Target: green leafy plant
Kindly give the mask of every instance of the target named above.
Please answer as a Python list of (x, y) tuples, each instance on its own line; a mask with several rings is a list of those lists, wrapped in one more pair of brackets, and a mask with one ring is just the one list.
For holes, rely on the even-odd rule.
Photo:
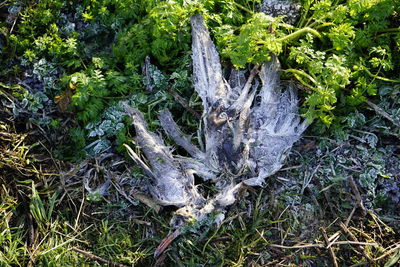
[(263, 14), (256, 13), (244, 24), (238, 29), (228, 25), (224, 25), (217, 30), (216, 38), (225, 58), (230, 59), (235, 66), (243, 69), (248, 63), (259, 64), (268, 59), (271, 52), (279, 55), (287, 66), (285, 73), (292, 76), (305, 87), (305, 116), (311, 120), (318, 118), (327, 126), (338, 123), (335, 119), (335, 109), (338, 105), (342, 109), (349, 105), (355, 106), (364, 103), (368, 97), (376, 96), (378, 83), (400, 83), (399, 79), (393, 71), (394, 64), (398, 64), (398, 57), (394, 57), (393, 53), (398, 54), (399, 48), (397, 41), (399, 33), (399, 22), (395, 20), (399, 12), (399, 6), (396, 1), (388, 0), (360, 1), (340, 1), (322, 0), (320, 1), (303, 1), (303, 12), (302, 17), (296, 26), (286, 25), (278, 18), (272, 18)]
[(24, 230), (21, 228), (13, 227), (12, 223), (14, 214), (15, 207), (17, 206), (17, 202), (16, 198), (12, 196), (10, 191), (3, 183), (0, 189), (0, 241), (2, 245), (0, 252), (0, 264), (5, 266), (10, 265), (17, 265), (21, 266), (25, 264), (23, 258), (27, 256), (27, 251), (24, 245)]
[(50, 229), (49, 228), (52, 222), (51, 220), (58, 195), (56, 191), (49, 200), (49, 203), (44, 203), (41, 198), (35, 187), (34, 183), (32, 183), (32, 194), (30, 203), (29, 207), (32, 215), (38, 225), (42, 230), (46, 229)]
[[(393, 68), (399, 63), (399, 5), (393, 0), (358, 1), (352, 0), (302, 0), (302, 16), (296, 25), (285, 24), (281, 17), (273, 18), (255, 10), (260, 1), (239, 0), (213, 1), (191, 1), (171, 0), (167, 1), (107, 0), (87, 0), (80, 3), (47, 0), (24, 9), (24, 18), (10, 39), (27, 67), (32, 66), (37, 71), (33, 74), (44, 84), (47, 96), (51, 99), (63, 92), (71, 91), (69, 110), (75, 113), (83, 129), (91, 123), (96, 123), (110, 104), (121, 98), (129, 98), (133, 95), (146, 95), (140, 72), (146, 56), (150, 56), (154, 65), (160, 68), (166, 76), (172, 75), (170, 80), (161, 87), (170, 86), (169, 81), (186, 79), (172, 73), (182, 73), (179, 66), (190, 50), (190, 16), (200, 12), (207, 22), (219, 48), (223, 62), (231, 62), (236, 68), (243, 68), (250, 64), (260, 64), (269, 59), (271, 53), (278, 54), (283, 65), (285, 77), (295, 79), (302, 90), (304, 116), (310, 120), (316, 120), (317, 128), (323, 130), (330, 126), (339, 127), (342, 115), (351, 112), (371, 98), (376, 96), (382, 84), (392, 84), (400, 82)], [(189, 82), (185, 82), (188, 90), (174, 82), (175, 89), (184, 94), (193, 94)], [(156, 95), (148, 94), (149, 102), (159, 103)], [(68, 12), (74, 13), (74, 20), (69, 17)], [(48, 75), (55, 72), (55, 76)]]
[[(54, 102), (58, 102), (58, 108), (61, 112), (75, 115), (81, 125), (72, 129), (70, 135), (74, 144), (80, 144), (82, 149), (93, 142), (93, 136), (88, 135), (91, 130), (87, 126), (98, 123), (101, 119), (103, 112), (122, 99), (134, 99), (133, 103), (146, 110), (148, 115), (155, 118), (149, 111), (155, 109), (164, 99), (172, 99), (166, 92), (168, 86), (184, 94), (193, 94), (189, 71), (180, 68), (191, 64), (182, 65), (190, 55), (190, 17), (196, 13), (201, 12), (208, 22), (215, 25), (228, 24), (238, 26), (251, 16), (257, 1), (239, 0), (215, 1), (211, 0), (205, 1), (155, 1), (121, 0), (117, 1), (103, 0), (70, 1), (46, 0), (34, 5), (17, 1), (13, 4), (22, 6), (22, 20), (17, 26), (13, 34), (9, 37), (16, 56), (28, 73), (32, 70), (32, 79), (39, 82), (40, 95), (47, 97), (46, 104), (37, 97), (27, 97), (23, 105), (33, 108), (32, 113), (38, 113), (46, 106), (55, 106)], [(146, 56), (150, 56), (156, 67), (161, 67), (166, 78), (157, 89), (161, 92), (145, 93), (140, 71)], [(116, 141), (126, 140), (126, 134), (118, 131)], [(46, 125), (56, 118), (51, 116), (41, 125)], [(81, 140), (82, 134), (75, 134), (84, 130), (85, 141)], [(40, 96), (34, 89), (27, 93)]]

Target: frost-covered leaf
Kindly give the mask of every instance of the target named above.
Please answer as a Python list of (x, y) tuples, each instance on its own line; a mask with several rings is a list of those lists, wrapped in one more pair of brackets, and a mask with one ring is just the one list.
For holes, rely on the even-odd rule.
[(105, 152), (106, 151), (111, 148), (111, 143), (109, 140), (103, 139), (99, 139), (88, 145), (85, 149), (91, 152), (88, 153), (95, 155), (98, 155)]

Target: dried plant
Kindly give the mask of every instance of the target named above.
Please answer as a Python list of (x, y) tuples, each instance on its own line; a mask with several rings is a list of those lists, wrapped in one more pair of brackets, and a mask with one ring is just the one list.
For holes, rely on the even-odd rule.
[[(254, 67), (246, 81), (243, 71), (233, 70), (227, 82), (223, 76), (219, 56), (200, 15), (191, 18), (194, 86), (202, 101), (204, 109), (202, 117), (202, 132), (205, 143), (202, 149), (192, 144), (189, 137), (182, 133), (168, 110), (164, 110), (159, 117), (161, 125), (167, 134), (180, 146), (186, 150), (191, 157), (173, 155), (171, 149), (165, 145), (161, 137), (149, 131), (143, 116), (138, 110), (125, 106), (131, 117), (137, 134), (136, 143), (146, 157), (145, 161), (126, 144), (126, 147), (131, 157), (144, 171), (151, 180), (149, 188), (154, 199), (162, 205), (179, 207), (171, 223), (171, 234), (165, 239), (156, 252), (156, 255), (160, 254), (181, 231), (182, 227), (190, 220), (201, 220), (215, 210), (220, 210), (235, 202), (238, 190), (243, 186), (261, 186), (265, 178), (273, 174), (281, 168), (285, 158), (293, 143), (297, 141), (308, 125), (307, 121), (302, 122), (298, 114), (298, 104), (295, 87), (291, 84), (284, 92), (280, 88), (280, 64), (276, 57), (272, 55), (272, 60), (260, 66)], [(194, 174), (205, 180), (211, 180), (218, 192), (212, 197), (206, 198), (202, 196), (194, 182)], [(257, 75), (262, 83), (258, 83)]]

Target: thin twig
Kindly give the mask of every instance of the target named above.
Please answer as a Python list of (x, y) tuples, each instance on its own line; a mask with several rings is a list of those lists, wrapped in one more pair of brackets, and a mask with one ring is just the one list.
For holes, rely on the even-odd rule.
[(383, 236), (384, 235), (381, 227), (377, 219), (378, 219), (376, 215), (372, 212), (369, 210), (368, 209), (368, 214), (369, 214), (376, 224), (379, 230), (381, 236)]
[(329, 243), (326, 248), (329, 249), (340, 237), (340, 231), (337, 232), (328, 238)]
[[(319, 191), (319, 193), (323, 193), (323, 195), (325, 198), (328, 205), (329, 209), (332, 214), (334, 214), (336, 213), (336, 209), (334, 208), (331, 199), (330, 201), (330, 196), (328, 192), (326, 191), (331, 187), (335, 185), (333, 184), (332, 184), (327, 187), (323, 188)], [(316, 179), (315, 182), (318, 187), (321, 188), (322, 186), (318, 179)]]
[(357, 208), (357, 206), (354, 206), (350, 214), (345, 223), (346, 228), (349, 224)]
[(70, 239), (65, 241), (64, 242), (49, 249), (41, 253), (40, 252), (40, 256), (42, 256), (50, 252), (71, 242), (75, 241), (75, 237), (74, 237)]
[(287, 168), (282, 168), (279, 170), (277, 171), (279, 172), (286, 171), (294, 169), (298, 169), (302, 167), (304, 165), (294, 165), (296, 166), (285, 167)]
[[(295, 249), (314, 248), (326, 248), (326, 245), (322, 244), (310, 244), (300, 245), (288, 246), (276, 244), (268, 244), (267, 246), (284, 249)], [(378, 244), (376, 243), (361, 242), (349, 241), (338, 241), (333, 243), (332, 242), (331, 246), (340, 245), (351, 245), (370, 246), (378, 246)], [(400, 244), (399, 247), (400, 249)]]
[(378, 250), (384, 250), (384, 246), (383, 248), (380, 243), (375, 240), (374, 237), (380, 237), (379, 235), (375, 236), (368, 235), (364, 230), (361, 230), (355, 227), (352, 226), (347, 228), (353, 232), (357, 232), (361, 237), (363, 237), (368, 240), (372, 240), (370, 241), (373, 242), (377, 244), (377, 246), (379, 246)]
[(367, 242), (363, 242), (347, 241), (339, 241), (335, 242), (331, 245), (354, 245), (371, 246), (379, 246), (378, 243), (374, 242), (373, 243)]
[(356, 198), (358, 207), (361, 209), (364, 216), (367, 214), (366, 208), (365, 208), (362, 200), (361, 195), (355, 182), (352, 176), (349, 176), (348, 179), (349, 182), (354, 194)]
[(337, 262), (335, 254), (332, 248), (332, 247), (329, 246), (329, 239), (324, 229), (324, 228), (321, 227), (320, 229), (322, 234), (325, 241), (326, 246), (330, 254), (332, 260), (333, 266), (338, 267), (339, 267), (338, 263)]
[(395, 247), (389, 250), (380, 256), (372, 260), (377, 261), (378, 261), (382, 259), (391, 254), (397, 250), (400, 250), (400, 243), (398, 243)]
[(400, 127), (400, 124), (395, 121), (390, 115), (378, 106), (375, 104), (367, 100), (366, 103), (368, 105), (372, 108), (373, 108), (375, 112), (387, 119), (391, 122), (398, 127)]
[(78, 226), (79, 220), (82, 213), (84, 203), (85, 199), (85, 190), (82, 190), (82, 198), (80, 207), (78, 213), (77, 217), (76, 217), (74, 229), (76, 230)]
[(382, 231), (382, 227), (381, 229), (380, 224), (384, 226), (385, 230), (385, 231), (389, 232), (388, 231), (392, 233), (395, 233), (393, 229), (390, 227), (384, 222), (379, 218), (379, 216), (372, 211), (370, 210), (368, 210), (368, 214), (370, 214), (370, 215), (376, 223), (382, 234), (383, 234)]
[(83, 255), (93, 261), (95, 261), (99, 263), (107, 264), (109, 266), (125, 267), (129, 267), (126, 265), (122, 264), (107, 260), (100, 257), (89, 252), (74, 247), (70, 249)]
[(304, 191), (309, 185), (316, 172), (317, 172), (320, 166), (320, 163), (313, 171), (309, 176), (307, 171), (304, 175), (303, 182), (303, 184), (300, 192), (301, 196), (304, 192)]
[(324, 248), (326, 247), (322, 244), (312, 244), (300, 245), (288, 246), (276, 244), (269, 244), (268, 246), (277, 248), (286, 249), (296, 249), (313, 248)]
[(19, 16), (17, 15), (13, 22), (12, 26), (10, 30), (9, 35), (11, 35), (15, 26)]
[(156, 249), (154, 253), (154, 258), (156, 258), (156, 259), (163, 255), (165, 251), (176, 238), (181, 234), (182, 230), (183, 229), (179, 228), (174, 231), (169, 233), (167, 237), (163, 239), (159, 245)]
[(358, 170), (353, 167), (352, 169), (352, 167), (348, 167), (344, 165), (339, 163), (339, 164), (336, 165), (339, 166), (343, 168), (344, 169), (354, 172), (360, 173), (361, 171), (362, 170)]
[(186, 100), (186, 99), (181, 96), (175, 91), (170, 88), (167, 88), (168, 93), (170, 93), (174, 98), (177, 102), (178, 102), (188, 111), (197, 119), (199, 120), (201, 119), (201, 115), (197, 112), (191, 107), (189, 105)]
[(250, 74), (242, 90), (243, 91), (249, 91), (252, 85), (252, 83), (257, 74), (260, 72), (260, 66), (256, 65), (257, 66), (254, 66), (250, 73)]
[[(188, 104), (186, 99), (182, 97), (175, 91), (170, 88), (167, 88), (168, 93), (170, 93), (178, 103), (179, 103), (187, 110), (197, 119), (200, 120), (202, 116), (191, 107)], [(153, 87), (150, 71), (150, 64), (151, 66), (150, 57), (146, 56), (145, 60), (145, 64), (142, 71), (145, 78), (146, 88), (147, 91), (152, 91), (154, 86)]]
[(38, 141), (40, 144), (48, 153), (55, 166), (57, 167), (58, 174), (53, 174), (59, 176), (62, 171), (59, 163), (57, 162), (56, 161), (53, 156), (53, 154), (40, 140)]
[[(354, 234), (349, 230), (345, 224), (341, 222), (340, 225), (341, 228), (353, 241), (358, 242), (358, 240)], [(368, 261), (368, 262), (372, 263), (372, 260), (368, 254), (367, 254), (365, 250), (360, 247), (362, 246), (358, 246), (358, 249)]]

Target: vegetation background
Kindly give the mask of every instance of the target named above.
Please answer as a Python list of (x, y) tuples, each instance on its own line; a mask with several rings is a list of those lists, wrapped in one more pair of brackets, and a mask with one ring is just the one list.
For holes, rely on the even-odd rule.
[[(25, 0), (4, 0), (0, 5), (0, 266), (62, 266), (114, 264), (126, 265), (233, 266), (396, 266), (400, 258), (399, 212), (400, 208), (400, 2), (396, 0), (301, 0), (297, 2), (299, 14), (295, 23), (290, 24), (285, 16), (273, 18), (260, 11), (261, 0)], [(126, 103), (143, 111), (152, 131), (158, 129), (157, 113), (162, 109), (169, 108), (187, 133), (195, 133), (198, 128), (198, 116), (201, 112), (201, 102), (192, 87), (190, 17), (198, 13), (202, 14), (220, 53), (225, 73), (234, 67), (246, 70), (269, 59), (271, 53), (277, 54), (283, 67), (282, 80), (298, 85), (303, 117), (314, 122), (289, 156), (286, 167), (268, 180), (263, 188), (249, 188), (227, 212), (225, 222), (217, 228), (211, 221), (197, 222), (160, 258), (154, 260), (153, 251), (168, 231), (172, 209), (159, 207), (143, 194), (127, 197), (116, 181), (135, 179), (145, 183), (146, 179), (128, 158), (122, 144), (134, 141), (130, 121), (121, 106)], [(204, 184), (204, 190), (212, 193), (212, 184)]]

